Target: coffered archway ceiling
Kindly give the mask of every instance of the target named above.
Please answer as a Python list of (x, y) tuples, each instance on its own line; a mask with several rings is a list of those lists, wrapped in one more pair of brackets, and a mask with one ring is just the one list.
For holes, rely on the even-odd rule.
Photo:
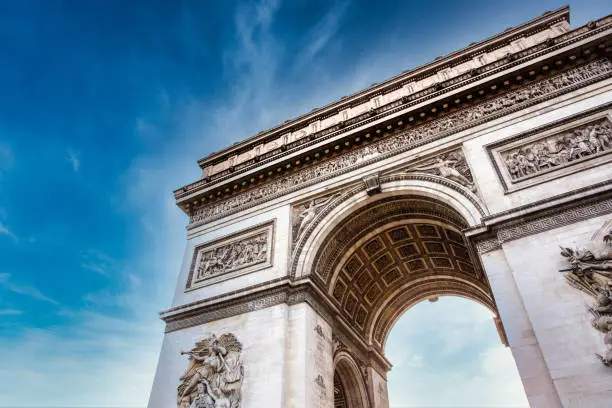
[(383, 347), (386, 336), (395, 321), (405, 310), (421, 300), (434, 296), (451, 295), (466, 297), (479, 302), (494, 311), (495, 307), (488, 283), (475, 255), (460, 231), (468, 225), (455, 210), (446, 204), (424, 197), (406, 195), (384, 198), (348, 216), (330, 232), (323, 246), (318, 250), (314, 267), (314, 280), (326, 290), (339, 310), (342, 317), (366, 339), (379, 347)]

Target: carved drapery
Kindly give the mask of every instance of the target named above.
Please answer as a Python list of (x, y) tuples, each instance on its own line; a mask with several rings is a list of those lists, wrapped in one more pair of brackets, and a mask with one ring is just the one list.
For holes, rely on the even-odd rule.
[(217, 337), (213, 334), (196, 343), (194, 348), (186, 352), (181, 352), (182, 355), (187, 355), (189, 359), (189, 364), (185, 374), (181, 377), (177, 392), (177, 408), (214, 408), (218, 407), (235, 408), (241, 408), (241, 388), (244, 375), (244, 367), (241, 359), (242, 345), (233, 334), (227, 333)]
[(600, 59), (568, 70), (555, 76), (542, 80), (471, 107), (444, 115), (439, 118), (408, 129), (399, 131), (394, 135), (356, 150), (348, 152), (339, 156), (297, 171), (291, 174), (251, 188), (226, 199), (212, 203), (208, 203), (194, 210), (191, 216), (191, 228), (240, 210), (322, 181), (340, 174), (392, 156), (428, 142), (457, 132), (540, 102), (565, 92), (609, 76), (612, 69), (612, 63), (606, 59)]
[(323, 196), (310, 199), (308, 202), (298, 204), (292, 207), (292, 242), (295, 243), (311, 224), (317, 215), (323, 211), (332, 201), (340, 197), (340, 193), (337, 192)]
[(569, 285), (581, 291), (591, 297), (595, 301), (588, 307), (588, 311), (591, 315), (591, 323), (594, 328), (603, 334), (603, 341), (605, 346), (604, 353), (595, 355), (607, 366), (612, 367), (612, 232), (609, 221), (600, 243), (595, 243), (590, 249), (578, 248), (580, 249), (562, 248), (561, 255), (566, 258), (569, 263), (570, 267), (560, 272), (565, 272), (565, 277)]

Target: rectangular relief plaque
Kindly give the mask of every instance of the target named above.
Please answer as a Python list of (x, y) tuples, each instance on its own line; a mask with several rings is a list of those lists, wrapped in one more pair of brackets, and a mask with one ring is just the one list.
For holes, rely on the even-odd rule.
[(601, 165), (612, 160), (612, 112), (609, 104), (604, 108), (589, 111), (487, 146), (488, 152), (505, 191), (508, 193)]
[(187, 283), (186, 290), (190, 290), (215, 283), (272, 266), (272, 260), (274, 229), (274, 220), (265, 224), (250, 228), (239, 232), (195, 247)]

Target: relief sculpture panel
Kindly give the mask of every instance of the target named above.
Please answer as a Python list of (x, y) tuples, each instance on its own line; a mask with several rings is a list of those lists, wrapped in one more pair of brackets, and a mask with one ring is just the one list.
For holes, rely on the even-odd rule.
[(570, 267), (559, 272), (565, 272), (565, 278), (570, 285), (591, 297), (594, 301), (588, 307), (593, 328), (603, 334), (604, 350), (602, 354), (597, 353), (596, 356), (605, 366), (612, 367), (612, 229), (612, 222), (608, 222), (604, 229), (603, 236), (591, 244), (589, 248), (579, 248), (575, 249), (562, 247), (561, 254), (569, 263)]
[(177, 392), (177, 408), (241, 408), (241, 388), (244, 375), (244, 368), (241, 358), (242, 346), (233, 333), (226, 333), (217, 338), (214, 334), (196, 343), (194, 348), (180, 354), (188, 356), (189, 364), (185, 374), (181, 377)]
[(461, 148), (450, 152), (441, 154), (424, 162), (418, 163), (408, 168), (408, 171), (426, 172), (440, 176), (456, 182), (467, 188), (472, 192), (476, 192), (476, 187), (471, 172)]
[(187, 284), (187, 289), (196, 288), (201, 286), (218, 282), (245, 273), (271, 266), (272, 257), (273, 222), (268, 224), (235, 234), (225, 238), (201, 245), (195, 248)]
[(306, 229), (320, 212), (330, 204), (336, 198), (340, 197), (341, 193), (337, 192), (326, 196), (313, 198), (308, 201), (308, 202), (296, 205), (292, 210), (292, 243), (294, 244), (300, 237)]
[(506, 190), (509, 192), (588, 168), (602, 164), (607, 161), (612, 160), (612, 132), (612, 122), (609, 109), (598, 112), (567, 119), (562, 122), (548, 126), (538, 131), (520, 135), (500, 144), (492, 145), (490, 150), (494, 163)]

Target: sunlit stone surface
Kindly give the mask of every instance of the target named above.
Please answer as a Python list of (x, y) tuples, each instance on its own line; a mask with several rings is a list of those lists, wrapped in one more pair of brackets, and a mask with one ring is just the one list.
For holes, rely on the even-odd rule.
[[(167, 328), (148, 407), (188, 407), (361, 407), (384, 408), (389, 407), (388, 377), (394, 361), (387, 347), (387, 337), (398, 320), (412, 306), (440, 307), (448, 296), (458, 296), (481, 304), (501, 338), (499, 346), (486, 350), (480, 374), (496, 377), (495, 364), (515, 364), (528, 402), (533, 407), (603, 407), (612, 404), (612, 375), (608, 351), (612, 318), (608, 323), (608, 292), (610, 240), (612, 160), (612, 18), (605, 17), (578, 28), (569, 27), (569, 9), (562, 8), (310, 113), (200, 160), (202, 179), (175, 191), (176, 204), (190, 216), (185, 252), (172, 306), (161, 314)], [(591, 253), (564, 249), (596, 245), (604, 249)]]

